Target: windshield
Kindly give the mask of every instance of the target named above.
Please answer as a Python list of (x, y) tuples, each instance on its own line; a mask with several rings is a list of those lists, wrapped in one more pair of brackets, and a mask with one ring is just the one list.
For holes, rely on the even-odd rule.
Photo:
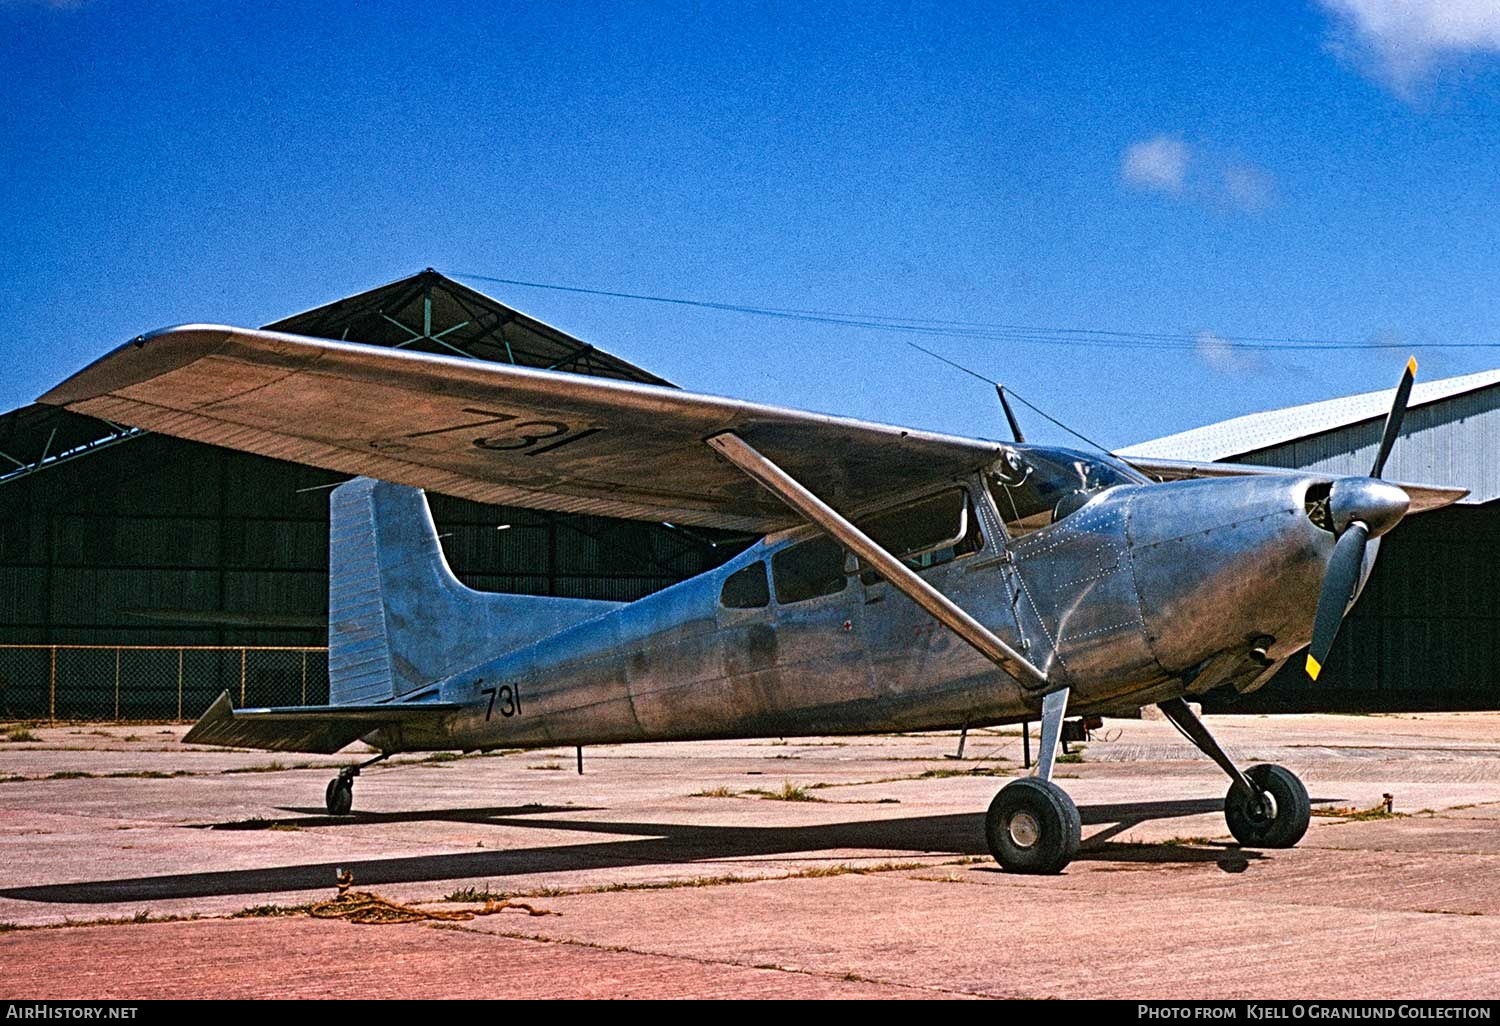
[(986, 474), (987, 485), (1011, 537), (1025, 535), (1062, 519), (1083, 506), (1096, 494), (1116, 485), (1145, 483), (1146, 479), (1111, 457), (1090, 455), (1067, 449), (1017, 447), (1006, 447), (1001, 458)]

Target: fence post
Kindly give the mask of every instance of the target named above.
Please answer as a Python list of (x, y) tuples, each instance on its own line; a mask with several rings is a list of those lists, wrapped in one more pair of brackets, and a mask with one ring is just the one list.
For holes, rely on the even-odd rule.
[(57, 646), (53, 644), (50, 648), (49, 697), (49, 720), (53, 725), (56, 721), (56, 678), (57, 656)]
[(183, 720), (183, 700), (184, 678), (184, 650), (179, 647), (179, 659), (177, 687), (177, 719), (179, 723)]
[(120, 697), (121, 675), (121, 651), (119, 647), (115, 647), (115, 654), (114, 708), (114, 720), (120, 721)]
[(240, 695), (240, 707), (243, 708), (246, 700), (246, 658), (247, 650), (242, 646), (241, 651)]
[(307, 652), (304, 650), (301, 654), (301, 688), (302, 696), (301, 705), (307, 706)]

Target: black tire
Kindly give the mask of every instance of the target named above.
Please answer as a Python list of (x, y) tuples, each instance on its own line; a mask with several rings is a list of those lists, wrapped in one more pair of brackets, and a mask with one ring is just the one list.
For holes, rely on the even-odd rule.
[(353, 799), (352, 790), (352, 781), (341, 777), (337, 777), (329, 782), (325, 794), (325, 805), (329, 815), (340, 816), (348, 815), (352, 808)]
[(1246, 776), (1270, 801), (1259, 806), (1237, 785), (1232, 785), (1225, 799), (1225, 818), (1231, 834), (1245, 847), (1288, 848), (1297, 844), (1308, 829), (1311, 813), (1309, 796), (1304, 785), (1294, 773), (1278, 765), (1262, 764), (1246, 769)]
[(1002, 868), (1009, 872), (1035, 874), (1054, 874), (1066, 867), (1077, 854), (1081, 840), (1081, 819), (1076, 805), (1059, 786), (1037, 778), (1021, 778), (1008, 784), (997, 793), (986, 814), (986, 837), (990, 851)]

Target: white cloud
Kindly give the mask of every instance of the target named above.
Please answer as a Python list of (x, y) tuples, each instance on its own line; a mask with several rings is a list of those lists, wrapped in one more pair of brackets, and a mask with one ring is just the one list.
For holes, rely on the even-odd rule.
[(1263, 211), (1271, 205), (1275, 197), (1275, 182), (1268, 171), (1249, 163), (1233, 163), (1224, 168), (1222, 174), (1222, 184), (1224, 196), (1239, 209), (1252, 213)]
[(1123, 152), (1120, 169), (1121, 180), (1129, 188), (1166, 194), (1195, 204), (1209, 206), (1229, 206), (1247, 213), (1258, 213), (1273, 205), (1276, 192), (1275, 181), (1270, 172), (1255, 164), (1215, 154), (1213, 147), (1191, 146), (1175, 135), (1160, 134), (1129, 144)]
[(1476, 52), (1500, 53), (1500, 4), (1493, 0), (1317, 0), (1336, 20), (1338, 29), (1329, 46), (1338, 55), (1361, 64), (1400, 95), (1409, 96), (1443, 58)]
[(1197, 334), (1194, 349), (1197, 356), (1212, 370), (1221, 374), (1235, 374), (1251, 372), (1259, 368), (1259, 362), (1253, 355), (1238, 349), (1228, 341), (1211, 332), (1203, 331)]
[(1180, 139), (1165, 135), (1158, 136), (1130, 144), (1123, 154), (1120, 173), (1123, 181), (1131, 187), (1177, 194), (1182, 191), (1186, 178), (1190, 157), (1189, 147)]

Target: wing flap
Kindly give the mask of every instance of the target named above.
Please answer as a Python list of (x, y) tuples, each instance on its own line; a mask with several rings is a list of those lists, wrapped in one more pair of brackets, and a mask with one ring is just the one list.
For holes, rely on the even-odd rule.
[(966, 474), (996, 457), (998, 444), (690, 393), (658, 386), (230, 327), (191, 325), (157, 332), (120, 347), (47, 393), (40, 401), (153, 431), (497, 504), (762, 532), (797, 523), (790, 510), (708, 449), (705, 438), (732, 430), (838, 507), (852, 511), (893, 499), (906, 491)]
[(382, 726), (443, 717), (459, 710), (461, 706), (446, 703), (396, 704), (365, 706), (294, 707), (235, 710), (226, 690), (182, 739), (183, 743), (290, 752), (332, 754)]

